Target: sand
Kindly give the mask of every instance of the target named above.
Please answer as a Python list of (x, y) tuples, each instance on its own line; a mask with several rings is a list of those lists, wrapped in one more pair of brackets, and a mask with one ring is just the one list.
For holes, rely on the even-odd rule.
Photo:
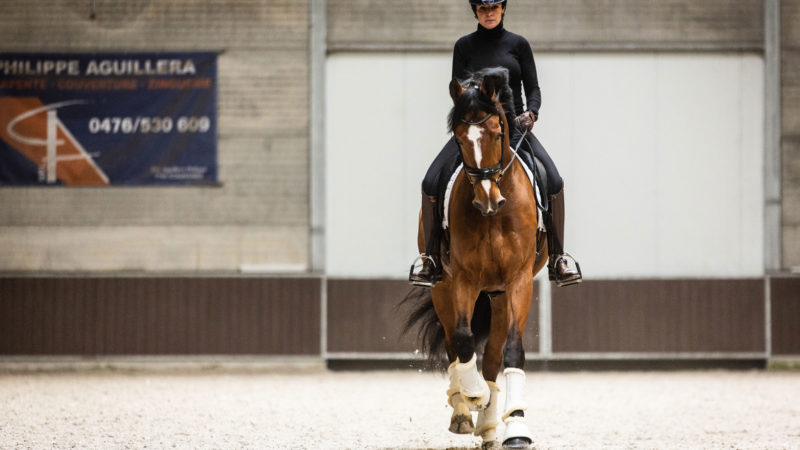
[[(152, 448), (417, 449), (478, 448), (481, 439), (448, 433), (449, 413), (445, 396), (447, 381), (442, 374), (414, 371), (338, 372), (321, 369), (294, 373), (221, 373), (198, 371), (182, 373), (120, 373), (106, 371), (0, 375), (0, 448)], [(527, 417), (537, 448), (800, 448), (800, 372), (732, 371), (689, 371), (685, 372), (528, 372), (526, 390), (529, 406)]]

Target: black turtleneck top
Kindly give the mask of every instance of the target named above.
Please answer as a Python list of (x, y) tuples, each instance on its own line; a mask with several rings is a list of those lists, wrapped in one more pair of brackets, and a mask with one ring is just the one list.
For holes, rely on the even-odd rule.
[[(541, 104), (541, 94), (534, 60), (531, 48), (527, 40), (521, 36), (505, 30), (502, 21), (496, 27), (490, 30), (483, 27), (479, 24), (477, 31), (462, 37), (457, 41), (454, 47), (452, 67), (452, 76), (459, 79), (465, 79), (469, 73), (488, 67), (506, 67), (509, 71), (509, 83), (513, 92), (515, 109), (517, 116), (526, 110), (531, 110), (538, 116), (539, 109)], [(524, 106), (521, 93), (524, 86), (527, 105)]]

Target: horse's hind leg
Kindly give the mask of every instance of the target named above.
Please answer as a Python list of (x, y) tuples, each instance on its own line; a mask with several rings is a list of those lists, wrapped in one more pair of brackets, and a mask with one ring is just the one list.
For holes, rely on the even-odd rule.
[[(506, 379), (506, 394), (505, 411), (503, 415), (503, 420), (506, 426), (503, 441), (503, 448), (520, 449), (528, 449), (532, 441), (530, 430), (525, 419), (524, 410), (528, 408), (524, 398), (525, 373), (522, 369), (522, 363), (518, 367), (507, 367), (504, 372)], [(521, 336), (512, 328), (506, 348), (507, 353), (513, 354), (519, 351), (523, 356), (519, 359), (524, 361), (524, 351), (522, 351)], [(517, 360), (518, 356), (512, 356), (511, 359)]]
[(522, 343), (522, 337), (526, 323), (532, 295), (532, 279), (528, 279), (528, 281), (514, 286), (509, 305), (511, 309), (510, 326), (504, 350), (504, 361), (506, 368), (504, 372), (506, 379), (506, 400), (503, 420), (506, 426), (503, 441), (503, 447), (513, 449), (528, 449), (532, 442), (532, 437), (523, 412), (527, 407), (524, 397), (525, 374), (523, 370), (525, 359), (525, 354)]

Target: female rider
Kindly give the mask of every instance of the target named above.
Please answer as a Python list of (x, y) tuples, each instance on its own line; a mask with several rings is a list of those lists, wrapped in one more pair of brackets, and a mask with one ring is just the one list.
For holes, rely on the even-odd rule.
[[(541, 94), (532, 51), (526, 38), (503, 29), (503, 22), (507, 1), (501, 0), (468, 0), (479, 23), (476, 32), (464, 36), (457, 41), (454, 47), (452, 66), (452, 77), (465, 80), (469, 73), (488, 67), (503, 67), (509, 70), (509, 83), (513, 93), (515, 110), (517, 115), (516, 126), (512, 133), (513, 145), (524, 135), (528, 142), (521, 146), (521, 150), (533, 150), (533, 154), (542, 162), (546, 170), (549, 211), (544, 216), (547, 231), (549, 256), (548, 267), (550, 277), (559, 287), (581, 282), (581, 274), (568, 266), (563, 250), (564, 214), (563, 182), (553, 162), (539, 141), (530, 131), (538, 117), (541, 100)], [(455, 140), (451, 138), (429, 168), (422, 185), (422, 220), (427, 252), (422, 256), (423, 264), (419, 271), (411, 273), (409, 279), (416, 286), (430, 287), (441, 280), (442, 267), (439, 253), (441, 228), (441, 221), (437, 219), (438, 202), (437, 193), (440, 174), (446, 162), (460, 152)], [(526, 104), (521, 99), (524, 88)]]

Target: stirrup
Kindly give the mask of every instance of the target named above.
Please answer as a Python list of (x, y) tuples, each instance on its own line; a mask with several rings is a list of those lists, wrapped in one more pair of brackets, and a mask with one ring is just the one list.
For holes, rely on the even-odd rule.
[[(420, 254), (414, 260), (410, 268), (408, 280), (412, 285), (427, 288), (431, 288), (439, 281), (441, 281), (441, 276), (438, 277), (434, 276), (432, 281), (424, 280), (415, 275), (415, 270), (422, 267), (425, 261), (430, 261), (433, 266), (437, 266), (435, 259), (428, 255), (424, 254)], [(416, 264), (421, 260), (423, 264)]]
[[(549, 280), (555, 282), (558, 287), (564, 287), (582, 283), (582, 273), (580, 265), (574, 257), (570, 254), (565, 252), (556, 259), (552, 266), (548, 263), (548, 270)], [(561, 258), (567, 260), (567, 258), (572, 261), (577, 271), (577, 275), (563, 280), (558, 280), (555, 271), (555, 267)]]

